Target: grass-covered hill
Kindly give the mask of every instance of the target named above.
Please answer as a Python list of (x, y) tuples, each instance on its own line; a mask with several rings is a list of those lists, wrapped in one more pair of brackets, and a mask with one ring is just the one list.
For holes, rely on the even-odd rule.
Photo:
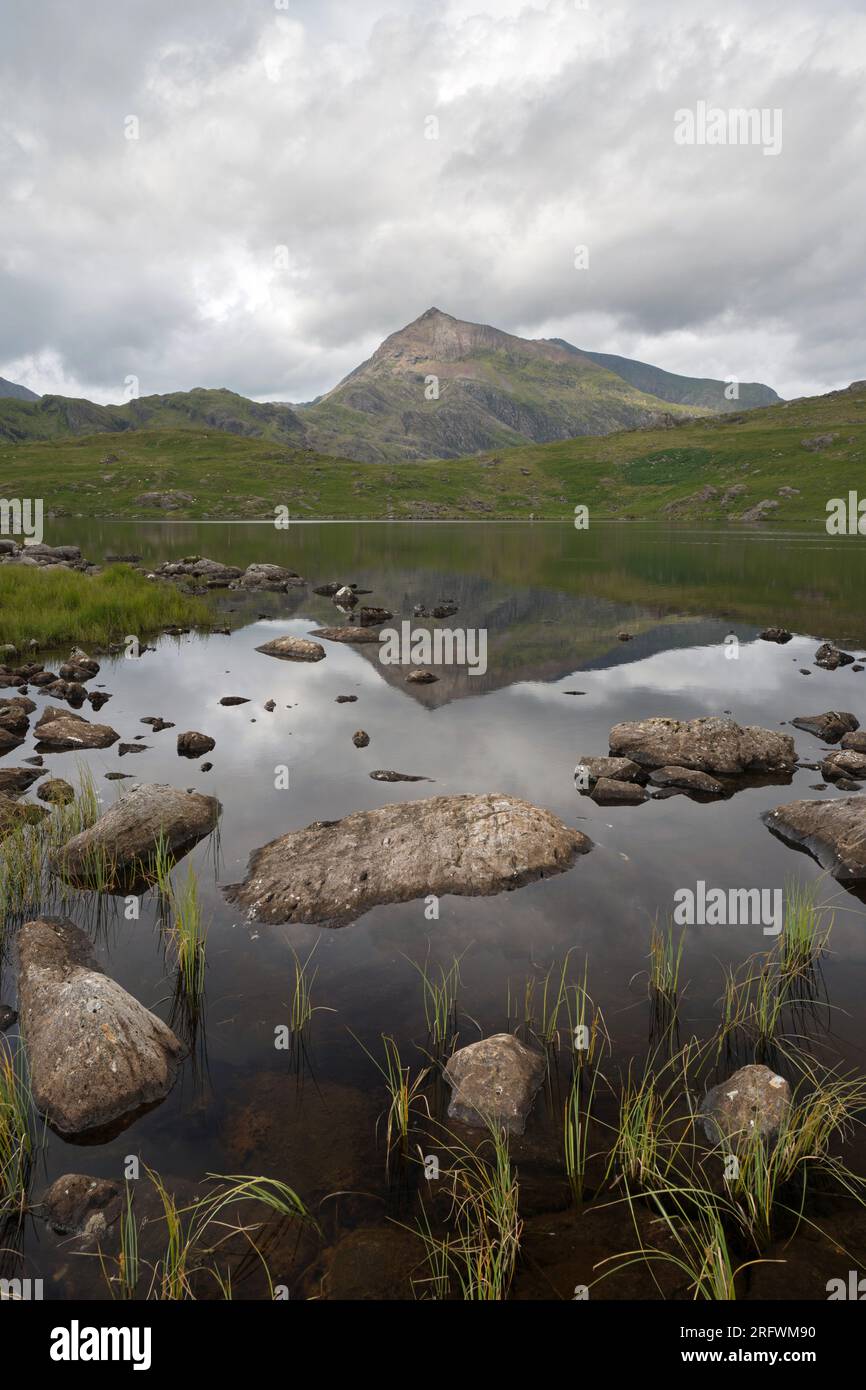
[(866, 382), (846, 390), (732, 415), (693, 420), (672, 428), (640, 430), (490, 451), (460, 459), (374, 464), (321, 456), (309, 450), (213, 430), (168, 428), (0, 445), (0, 497), (43, 497), (47, 512), (60, 516), (138, 518), (244, 518), (267, 517), (279, 505), (298, 518), (569, 518), (577, 505), (589, 506), (591, 519), (737, 520), (765, 501), (764, 518), (770, 525), (824, 522), (827, 500), (860, 486), (866, 495)]

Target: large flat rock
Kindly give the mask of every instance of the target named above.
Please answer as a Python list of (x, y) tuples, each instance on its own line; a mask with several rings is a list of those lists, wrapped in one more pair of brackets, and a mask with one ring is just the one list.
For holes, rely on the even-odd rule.
[(283, 635), (257, 647), (257, 651), (270, 656), (286, 660), (306, 662), (316, 662), (322, 660), (326, 654), (324, 649), (320, 643), (294, 635)]
[(750, 773), (791, 772), (795, 765), (794, 741), (790, 736), (756, 726), (742, 727), (730, 718), (706, 717), (685, 721), (661, 717), (654, 717), (641, 721), (621, 723), (611, 729), (609, 739), (611, 756), (626, 757), (643, 767), (652, 769), (672, 766), (734, 777)]
[(213, 797), (160, 784), (143, 784), (122, 795), (92, 826), (71, 839), (52, 856), (51, 867), (68, 881), (80, 887), (92, 887), (93, 865), (96, 856), (104, 867), (105, 877), (99, 886), (110, 892), (134, 892), (146, 885), (146, 873), (161, 838), (176, 861), (215, 829), (222, 809), (219, 801)]
[(109, 747), (119, 740), (119, 734), (108, 726), (92, 723), (70, 711), (49, 705), (44, 710), (34, 729), (38, 749), (48, 751), (67, 751), (83, 749), (100, 749)]
[(762, 818), (767, 827), (787, 842), (805, 849), (839, 881), (866, 881), (866, 795), (827, 799), (804, 799), (780, 806), (763, 814)]
[(71, 1136), (124, 1127), (144, 1107), (163, 1099), (173, 1084), (183, 1047), (170, 1028), (103, 972), (93, 956), (88, 936), (70, 920), (44, 917), (24, 925), (18, 934), (20, 1022), (28, 1059), (31, 1088), (35, 1104), (59, 1133)]
[(226, 898), (246, 908), (250, 919), (269, 923), (304, 922), (336, 927), (346, 925), (379, 904), (408, 901), (430, 894), (493, 895), (569, 869), (578, 855), (590, 851), (593, 842), (549, 813), (523, 800), (500, 794), (429, 797), (355, 813), (335, 822), (318, 822), (268, 843), (251, 856), (246, 881), (225, 888)]

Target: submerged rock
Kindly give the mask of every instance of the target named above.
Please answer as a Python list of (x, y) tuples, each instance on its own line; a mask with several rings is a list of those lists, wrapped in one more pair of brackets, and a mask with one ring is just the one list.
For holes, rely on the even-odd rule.
[(68, 919), (42, 918), (23, 925), (18, 935), (20, 1020), (27, 1053), (33, 1101), (55, 1129), (65, 1135), (78, 1135), (128, 1123), (142, 1107), (162, 1100), (172, 1087), (183, 1047), (170, 1028), (104, 973), (94, 958), (88, 936)]
[(373, 606), (362, 606), (359, 610), (359, 620), (362, 626), (366, 627), (380, 625), (393, 619), (393, 613), (385, 608)]
[(71, 839), (51, 856), (52, 867), (70, 882), (82, 887), (91, 886), (94, 858), (98, 857), (101, 870), (99, 886), (109, 892), (132, 892), (147, 881), (147, 870), (161, 840), (175, 861), (215, 829), (222, 809), (219, 801), (213, 797), (160, 784), (142, 784), (122, 795), (93, 825)]
[(785, 841), (806, 850), (839, 881), (861, 881), (866, 879), (866, 796), (851, 796), (826, 800), (799, 800), (763, 813), (762, 820), (767, 827)]
[(119, 734), (108, 726), (92, 723), (82, 717), (50, 705), (45, 709), (34, 730), (39, 751), (67, 751), (81, 749), (101, 749), (109, 747), (119, 740)]
[(395, 771), (385, 770), (376, 770), (369, 773), (370, 778), (377, 781), (390, 783), (403, 782), (416, 782), (429, 781), (434, 780), (427, 777), (419, 775), (403, 774)]
[(271, 923), (300, 922), (344, 926), (379, 904), (408, 901), (430, 894), (493, 895), (569, 869), (578, 855), (591, 850), (592, 841), (544, 810), (522, 800), (499, 794), (430, 797), (355, 813), (335, 822), (318, 822), (268, 843), (251, 856), (246, 881), (226, 887), (225, 897), (247, 909), (250, 919)]
[(362, 730), (357, 730), (352, 737), (353, 744), (358, 748), (366, 747), (370, 742), (370, 738), (366, 731)]
[(654, 769), (650, 776), (650, 782), (655, 786), (666, 788), (674, 788), (714, 795), (724, 795), (726, 789), (718, 780), (707, 773), (694, 769), (672, 766)]
[(311, 637), (323, 637), (328, 640), (354, 644), (371, 643), (379, 644), (379, 634), (375, 630), (359, 626), (349, 625), (347, 626), (327, 627), (312, 630)]
[(486, 1127), (491, 1122), (509, 1133), (522, 1134), (535, 1096), (544, 1081), (546, 1063), (543, 1054), (526, 1047), (511, 1034), (500, 1033), (461, 1048), (450, 1057), (442, 1075), (453, 1091), (447, 1116), (475, 1127)]
[(281, 659), (308, 662), (317, 662), (324, 658), (326, 654), (321, 644), (298, 636), (286, 635), (272, 640), (256, 648), (258, 652)]
[(742, 727), (730, 718), (708, 717), (684, 721), (656, 716), (642, 721), (621, 723), (611, 729), (609, 740), (611, 755), (627, 757), (646, 768), (685, 767), (720, 775), (736, 776), (746, 773), (793, 771), (795, 764), (794, 742), (792, 737), (755, 726)]
[(76, 1173), (70, 1173), (57, 1178), (45, 1192), (40, 1203), (44, 1217), (50, 1227), (59, 1234), (80, 1236), (94, 1242), (104, 1238), (117, 1220), (122, 1208), (122, 1197), (120, 1185), (107, 1179)]
[(214, 739), (197, 731), (187, 731), (177, 736), (177, 752), (179, 756), (190, 758), (197, 758), (213, 750), (215, 743)]
[(803, 731), (807, 732), (828, 743), (837, 743), (844, 735), (859, 729), (859, 721), (852, 713), (843, 711), (828, 711), (828, 712), (807, 716), (798, 716), (790, 721), (793, 726)]
[(38, 766), (33, 768), (17, 767), (0, 769), (0, 793), (14, 799), (26, 792), (33, 783), (45, 775), (45, 771)]
[(69, 805), (75, 800), (75, 790), (67, 781), (57, 778), (48, 778), (37, 790), (37, 795), (40, 800), (60, 805)]
[(698, 1109), (708, 1140), (713, 1144), (725, 1142), (735, 1147), (740, 1140), (746, 1140), (756, 1130), (765, 1140), (775, 1137), (784, 1123), (790, 1110), (791, 1092), (788, 1082), (765, 1066), (752, 1064), (742, 1067), (724, 1082), (708, 1091)]

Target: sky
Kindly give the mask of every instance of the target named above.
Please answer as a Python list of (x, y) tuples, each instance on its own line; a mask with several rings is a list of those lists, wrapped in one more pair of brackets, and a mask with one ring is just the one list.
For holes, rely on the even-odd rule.
[[(224, 386), (260, 400), (306, 401), (329, 389), (389, 335), (431, 307), (528, 337), (561, 337), (582, 348), (633, 356), (683, 374), (765, 381), (786, 397), (823, 392), (866, 377), (866, 158), (866, 0), (750, 0), (340, 0), (0, 0), (0, 375), (36, 390), (118, 403), (130, 395)], [(743, 108), (763, 112), (764, 131), (728, 128), (727, 112)], [(708, 141), (701, 104), (728, 131), (725, 143)]]

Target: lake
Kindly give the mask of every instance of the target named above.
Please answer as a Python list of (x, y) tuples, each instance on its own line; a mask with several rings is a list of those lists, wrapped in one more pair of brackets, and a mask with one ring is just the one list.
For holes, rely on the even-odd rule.
[[(616, 1083), (660, 1045), (646, 979), (653, 926), (671, 920), (677, 891), (701, 883), (724, 889), (810, 886), (836, 916), (808, 1026), (814, 1047), (833, 1065), (862, 1071), (866, 988), (866, 926), (862, 901), (764, 828), (761, 813), (796, 798), (840, 795), (810, 769), (706, 803), (680, 794), (634, 806), (600, 806), (575, 790), (574, 771), (582, 756), (607, 754), (610, 727), (625, 720), (730, 714), (737, 722), (795, 734), (798, 756), (818, 760), (820, 741), (787, 725), (795, 716), (842, 708), (866, 720), (866, 672), (815, 666), (817, 643), (831, 639), (860, 657), (866, 648), (866, 554), (858, 540), (820, 534), (535, 524), (292, 524), (287, 532), (256, 524), (108, 523), (66, 519), (48, 524), (49, 544), (77, 543), (91, 560), (134, 552), (150, 565), (196, 553), (239, 566), (270, 560), (296, 569), (309, 583), (286, 594), (218, 592), (211, 598), (232, 635), (162, 637), (138, 660), (105, 657), (93, 685), (112, 694), (98, 718), (130, 741), (144, 732), (145, 752), (120, 758), (116, 747), (84, 755), (106, 806), (131, 782), (106, 781), (107, 771), (207, 791), (224, 806), (218, 843), (201, 844), (175, 872), (195, 865), (208, 927), (205, 1001), (197, 1027), (186, 1023), (190, 1055), (170, 1096), (113, 1139), (82, 1147), (46, 1131), (33, 1188), (74, 1170), (121, 1180), (130, 1155), (188, 1201), (209, 1173), (278, 1175), (314, 1209), (322, 1235), (273, 1232), (271, 1274), (293, 1297), (410, 1298), (424, 1245), (406, 1229), (417, 1220), (424, 1174), (386, 1172), (386, 1090), (376, 1065), (390, 1036), (413, 1077), (429, 1065), (421, 975), (460, 960), (458, 1046), (521, 1025), (527, 980), (558, 979), (563, 962), (602, 1010), (611, 1043), (599, 1116), (614, 1116)], [(243, 878), (250, 853), (285, 832), (397, 801), (470, 792), (506, 792), (547, 809), (591, 838), (594, 847), (567, 872), (494, 897), (443, 897), (433, 920), (423, 900), (380, 906), (342, 929), (256, 925), (225, 901), (219, 887)], [(569, 1036), (565, 1029), (548, 1078), (511, 1153), (518, 1172), (525, 1252), (512, 1289), (517, 1298), (566, 1298), (598, 1276), (597, 1262), (635, 1245), (628, 1207), (574, 1209), (562, 1165), (563, 1096), (568, 1084)], [(454, 601), (458, 614), (441, 625), (487, 631), (487, 671), (443, 667), (435, 684), (407, 684), (402, 668), (381, 664), (375, 647), (326, 642), (327, 657), (314, 665), (276, 661), (255, 650), (272, 637), (343, 621), (331, 600), (311, 591), (330, 580), (355, 584), (402, 622), (417, 606)], [(122, 898), (98, 911), (80, 894), (65, 909), (92, 934), (105, 971), (167, 1021), (172, 1014), (173, 964), (154, 894), (148, 894), (137, 921), (124, 920)], [(708, 1038), (719, 1021), (726, 971), (771, 946), (760, 925), (703, 925), (685, 930), (678, 1009), (678, 1038)], [(804, 1227), (778, 1259), (744, 1276), (745, 1296), (825, 1298), (824, 1280), (851, 1267), (848, 1254)], [(18, 1238), (30, 1275), (45, 1280), (45, 1297), (105, 1297), (99, 1261), (29, 1221)], [(301, 1057), (274, 1046), (292, 1007), (296, 959), (309, 962), (314, 1012)], [(866, 1223), (831, 1194), (816, 1201), (822, 1224), (866, 1259)], [(592, 1297), (656, 1297), (660, 1291), (643, 1265), (602, 1282)], [(191, 728), (215, 739), (209, 772), (176, 756), (175, 735)], [(263, 1297), (260, 1274), (238, 1266), (233, 1297)], [(427, 1107), (441, 1118), (447, 1096), (432, 1069), (422, 1085)], [(74, 780), (76, 753), (47, 755), (52, 774)], [(430, 782), (384, 783), (369, 778), (379, 768), (430, 778)], [(14, 952), (6, 951), (2, 999), (15, 1005)], [(846, 1147), (846, 1162), (866, 1175), (866, 1150), (855, 1136)], [(757, 638), (769, 624), (795, 634), (785, 646)], [(159, 715), (177, 726), (156, 735), (140, 720)], [(33, 755), (33, 735), (6, 763)], [(250, 703), (221, 707), (223, 696), (244, 696)]]

